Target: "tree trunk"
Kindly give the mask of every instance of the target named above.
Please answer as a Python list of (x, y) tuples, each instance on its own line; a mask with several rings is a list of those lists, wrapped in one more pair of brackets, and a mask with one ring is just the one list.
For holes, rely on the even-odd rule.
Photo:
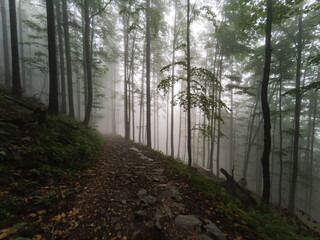
[(85, 24), (85, 36), (84, 34), (85, 42), (85, 46), (84, 46), (86, 58), (85, 58), (87, 74), (87, 81), (88, 97), (88, 101), (86, 107), (84, 122), (85, 126), (89, 126), (92, 108), (93, 100), (93, 93), (92, 72), (92, 61), (91, 56), (92, 56), (90, 44), (90, 27), (89, 6), (89, 0), (84, 0), (84, 4)]
[(11, 86), (10, 72), (9, 53), (8, 35), (7, 30), (7, 22), (5, 0), (0, 0), (1, 8), (2, 27), (3, 47), (4, 71), (4, 78), (5, 86), (9, 89)]
[(263, 169), (263, 183), (262, 204), (269, 204), (270, 198), (270, 179), (269, 162), (269, 158), (271, 146), (271, 135), (270, 131), (271, 127), (270, 116), (270, 111), (268, 103), (268, 88), (270, 72), (271, 60), (271, 42), (272, 20), (272, 0), (267, 0), (267, 17), (266, 28), (265, 51), (265, 60), (263, 78), (261, 90), (261, 100), (262, 108), (264, 123), (264, 147), (262, 156), (261, 161)]
[(69, 32), (68, 13), (67, 0), (62, 0), (63, 16), (64, 35), (65, 41), (66, 60), (67, 70), (67, 78), (68, 90), (69, 110), (69, 116), (72, 118), (76, 117), (75, 116), (74, 112), (73, 93), (73, 86), (71, 58), (70, 41)]
[[(48, 109), (49, 113), (56, 115), (58, 115), (59, 111), (58, 100), (58, 89), (57, 70), (56, 49), (55, 27), (54, 10), (53, 0), (47, 0), (46, 6), (47, 12), (47, 23), (48, 39), (49, 61), (50, 84), (49, 97), (49, 105)], [(10, 1), (13, 2), (15, 1)]]
[(146, 130), (147, 134), (147, 146), (151, 148), (151, 104), (150, 85), (150, 0), (146, 0), (147, 9), (146, 12), (146, 91), (147, 119), (147, 126)]
[(124, 44), (124, 113), (125, 133), (125, 137), (128, 141), (130, 137), (130, 124), (128, 112), (128, 40), (128, 18), (125, 14), (123, 17), (123, 24)]
[(282, 69), (281, 60), (280, 63), (280, 75), (279, 79), (280, 83), (279, 94), (279, 149), (280, 153), (279, 158), (280, 165), (279, 182), (279, 191), (278, 193), (279, 197), (278, 202), (278, 206), (281, 207), (282, 197), (282, 186), (283, 168), (283, 144), (282, 125)]
[(16, 0), (9, 0), (10, 21), (11, 44), (12, 60), (12, 95), (16, 96), (17, 97), (21, 97), (22, 95), (22, 88), (20, 78), (20, 70), (18, 44), (17, 28), (16, 11)]
[(22, 17), (22, 0), (19, 0), (19, 5), (18, 9), (19, 13), (19, 28), (20, 46), (20, 51), (21, 73), (23, 93), (26, 93), (26, 76), (24, 60), (24, 51), (23, 34)]
[(57, 20), (57, 24), (59, 47), (60, 64), (60, 68), (61, 88), (61, 100), (62, 100), (61, 104), (61, 108), (60, 112), (65, 115), (67, 111), (66, 108), (66, 94), (65, 75), (64, 55), (64, 50), (61, 27), (62, 25), (61, 20), (60, 1), (56, 1), (56, 6)]
[(177, 23), (177, 12), (176, 14), (177, 8), (177, 0), (175, 0), (175, 14), (174, 23), (173, 42), (173, 46), (172, 51), (173, 49), (172, 58), (172, 69), (171, 76), (172, 74), (171, 89), (171, 157), (174, 158), (174, 85), (175, 79), (174, 81), (175, 69), (175, 50), (177, 34), (176, 27)]
[(300, 81), (301, 73), (302, 51), (302, 33), (303, 29), (302, 24), (302, 10), (300, 9), (298, 32), (297, 49), (297, 59), (296, 76), (296, 80), (295, 113), (294, 124), (295, 122), (294, 131), (293, 156), (293, 160), (291, 180), (289, 191), (289, 198), (288, 209), (290, 213), (294, 213), (295, 203), (296, 186), (298, 170), (298, 160), (299, 154), (298, 150), (299, 146), (299, 140), (300, 122), (301, 104)]
[(218, 118), (219, 116), (218, 123), (218, 131), (217, 148), (217, 158), (216, 160), (217, 176), (219, 179), (220, 170), (219, 172), (220, 166), (220, 151), (221, 127), (221, 107), (222, 107), (220, 103), (221, 102), (222, 84), (221, 86), (222, 76), (222, 68), (223, 60), (223, 56), (221, 53), (220, 57), (219, 76), (220, 84), (218, 92), (219, 90), (218, 102), (219, 100), (218, 107)]
[(144, 114), (143, 108), (144, 110), (144, 86), (145, 64), (145, 52), (144, 50), (143, 56), (142, 67), (141, 84), (141, 88), (140, 105), (140, 112), (139, 129), (139, 143), (141, 143), (142, 139), (142, 129), (144, 128), (143, 124)]
[(187, 100), (188, 104), (187, 109), (187, 117), (188, 125), (187, 129), (188, 139), (188, 167), (191, 167), (192, 163), (191, 141), (191, 88), (191, 65), (190, 60), (191, 62), (190, 51), (190, 21), (191, 23), (190, 16), (190, 0), (187, 0)]

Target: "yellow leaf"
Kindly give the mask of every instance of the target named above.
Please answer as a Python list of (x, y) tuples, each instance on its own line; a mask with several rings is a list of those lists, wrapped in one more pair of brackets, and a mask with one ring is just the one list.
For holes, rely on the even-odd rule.
[(3, 239), (7, 237), (8, 236), (7, 232), (3, 232), (0, 236), (0, 239)]
[(34, 217), (38, 216), (34, 213), (29, 214), (30, 217)]
[(37, 213), (40, 215), (42, 215), (46, 213), (46, 210), (39, 210)]

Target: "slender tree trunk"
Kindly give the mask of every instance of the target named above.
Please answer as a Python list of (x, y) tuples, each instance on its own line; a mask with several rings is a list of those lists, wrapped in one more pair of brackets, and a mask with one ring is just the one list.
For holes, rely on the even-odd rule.
[(220, 170), (219, 172), (220, 166), (220, 151), (221, 127), (221, 119), (220, 121), (221, 115), (221, 103), (220, 105), (221, 100), (222, 84), (221, 86), (222, 76), (222, 68), (223, 60), (223, 56), (221, 53), (220, 57), (219, 76), (220, 85), (219, 88), (218, 92), (219, 90), (218, 102), (219, 100), (218, 107), (218, 118), (219, 116), (218, 123), (218, 132), (217, 147), (217, 151), (216, 168), (216, 172), (218, 179), (219, 177)]
[(65, 75), (64, 48), (63, 43), (61, 26), (62, 26), (61, 20), (60, 1), (56, 1), (56, 6), (57, 20), (57, 24), (59, 47), (60, 66), (60, 70), (61, 90), (61, 108), (60, 112), (65, 115), (67, 111), (66, 108), (66, 92)]
[[(49, 105), (48, 109), (49, 113), (57, 115), (59, 113), (58, 96), (58, 89), (57, 70), (56, 49), (55, 26), (54, 9), (53, 0), (47, 0), (46, 6), (47, 12), (47, 23), (48, 39), (49, 61), (50, 86), (49, 95)], [(12, 2), (16, 2), (14, 1), (9, 1)]]
[(4, 78), (5, 86), (9, 89), (11, 86), (10, 70), (9, 55), (9, 45), (8, 41), (7, 24), (6, 10), (5, 1), (7, 0), (0, 0), (1, 8), (2, 27), (3, 47), (4, 71)]
[(113, 64), (113, 88), (112, 105), (112, 134), (115, 135), (116, 133), (116, 64)]
[(130, 71), (130, 76), (128, 80), (129, 82), (131, 78), (131, 92), (129, 89), (129, 91), (131, 95), (131, 102), (130, 106), (132, 113), (132, 133), (133, 141), (135, 141), (135, 122), (134, 111), (135, 113), (134, 104), (134, 59), (135, 51), (136, 35), (133, 36), (132, 45), (131, 54)]
[(144, 118), (144, 114), (143, 110), (144, 106), (144, 89), (145, 67), (145, 52), (144, 50), (143, 56), (142, 67), (141, 84), (141, 88), (140, 105), (140, 113), (139, 130), (139, 143), (141, 143), (142, 137), (142, 128), (144, 128), (142, 119)]
[(63, 18), (64, 33), (65, 43), (66, 58), (67, 70), (67, 80), (68, 88), (69, 116), (73, 118), (75, 117), (74, 111), (73, 94), (73, 86), (71, 58), (70, 40), (69, 33), (68, 13), (68, 11), (67, 0), (62, 0)]
[(180, 155), (181, 143), (181, 139), (182, 123), (182, 109), (183, 108), (179, 107), (179, 130), (178, 145), (178, 149), (177, 158), (180, 159)]
[(298, 170), (298, 160), (299, 154), (298, 150), (299, 146), (299, 140), (300, 122), (301, 104), (300, 81), (301, 73), (302, 51), (302, 33), (303, 29), (302, 22), (302, 11), (300, 8), (299, 22), (298, 26), (299, 30), (298, 32), (297, 49), (297, 56), (296, 79), (296, 89), (295, 112), (295, 118), (294, 122), (295, 122), (294, 132), (293, 155), (293, 160), (291, 180), (289, 191), (289, 198), (288, 209), (290, 213), (294, 213), (295, 203), (296, 186)]
[(280, 80), (279, 97), (279, 149), (280, 153), (279, 158), (280, 165), (279, 182), (279, 189), (278, 196), (279, 194), (278, 206), (281, 207), (282, 197), (282, 187), (283, 169), (283, 144), (282, 125), (282, 69), (281, 60), (280, 62), (280, 77), (279, 82)]
[(82, 27), (83, 45), (83, 82), (84, 88), (83, 86), (84, 92), (84, 112), (86, 111), (88, 100), (88, 91), (87, 74), (87, 65), (86, 60), (85, 43), (85, 11), (84, 6), (85, 6), (84, 2), (85, 0), (82, 1), (83, 5), (83, 6), (81, 10), (82, 16), (81, 21), (82, 19)]
[(166, 155), (168, 155), (169, 141), (169, 93), (167, 93), (166, 100)]
[[(308, 199), (309, 205), (308, 203), (307, 213), (310, 214), (311, 214), (312, 210), (312, 200), (313, 182), (313, 171), (314, 153), (314, 149), (315, 135), (315, 131), (316, 123), (318, 115), (317, 107), (318, 99), (318, 92), (316, 92), (314, 103), (313, 108), (314, 106), (313, 113), (312, 132), (311, 141), (310, 156), (308, 177), (309, 183), (309, 195), (307, 201)], [(319, 79), (319, 72), (318, 74), (318, 81)]]
[(87, 126), (89, 126), (90, 119), (91, 115), (93, 99), (93, 93), (92, 72), (92, 60), (91, 58), (92, 56), (90, 44), (90, 27), (89, 6), (89, 0), (84, 0), (85, 23), (85, 47), (84, 45), (86, 58), (85, 58), (87, 74), (87, 81), (88, 97), (88, 101), (86, 107), (84, 123)]
[(22, 88), (20, 78), (20, 70), (18, 44), (17, 28), (16, 11), (16, 0), (9, 0), (10, 23), (11, 42), (12, 62), (12, 95), (16, 96), (17, 97), (21, 97), (22, 95)]
[(187, 129), (188, 135), (188, 167), (191, 167), (192, 163), (191, 141), (191, 85), (191, 70), (190, 43), (190, 21), (191, 23), (190, 16), (190, 0), (187, 0), (187, 100), (188, 104), (187, 109), (187, 117), (188, 125)]
[(269, 163), (269, 159), (271, 147), (271, 135), (270, 131), (271, 127), (270, 116), (270, 111), (268, 103), (268, 88), (270, 72), (271, 60), (271, 42), (272, 20), (272, 0), (267, 0), (267, 17), (266, 28), (265, 51), (265, 61), (263, 78), (261, 90), (261, 98), (262, 108), (264, 123), (264, 147), (262, 156), (261, 161), (263, 169), (263, 183), (262, 204), (269, 204), (270, 198), (270, 178)]
[(124, 14), (123, 20), (123, 24), (124, 30), (123, 28), (124, 40), (124, 108), (125, 136), (125, 137), (128, 141), (130, 137), (130, 123), (128, 113), (128, 75), (127, 77), (128, 71), (127, 72), (128, 66), (128, 17), (125, 15)]
[(172, 52), (173, 50), (172, 57), (172, 69), (171, 76), (172, 74), (171, 89), (171, 157), (174, 158), (174, 85), (175, 81), (174, 77), (175, 73), (175, 50), (177, 34), (176, 27), (177, 23), (177, 12), (176, 14), (177, 8), (177, 0), (175, 0), (175, 14), (174, 23), (173, 42), (173, 47)]
[(19, 5), (18, 9), (19, 13), (19, 28), (20, 46), (20, 56), (21, 68), (21, 73), (23, 93), (25, 94), (26, 92), (26, 76), (24, 60), (24, 49), (23, 34), (22, 17), (22, 0), (19, 0)]
[(150, 0), (146, 0), (147, 9), (146, 12), (146, 60), (146, 86), (147, 114), (147, 126), (146, 130), (147, 134), (147, 146), (151, 148), (151, 103), (150, 84)]

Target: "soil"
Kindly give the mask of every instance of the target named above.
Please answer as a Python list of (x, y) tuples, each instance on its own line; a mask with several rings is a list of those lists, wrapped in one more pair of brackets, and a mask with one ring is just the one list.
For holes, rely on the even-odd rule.
[[(215, 213), (215, 203), (209, 200), (205, 195), (189, 186), (187, 181), (177, 175), (171, 167), (157, 154), (144, 146), (127, 141), (119, 137), (107, 136), (105, 148), (101, 155), (101, 160), (92, 168), (87, 170), (87, 177), (82, 177), (78, 183), (78, 194), (66, 202), (60, 208), (60, 213), (42, 220), (42, 231), (39, 236), (49, 239), (148, 239), (152, 240), (163, 239), (218, 239), (218, 237), (208, 233), (204, 227), (210, 220), (220, 229), (226, 239), (258, 239), (257, 235), (250, 233), (250, 236), (236, 231), (236, 224), (225, 216), (220, 216)], [(173, 222), (177, 215), (193, 215), (203, 223), (197, 228), (178, 226)]]

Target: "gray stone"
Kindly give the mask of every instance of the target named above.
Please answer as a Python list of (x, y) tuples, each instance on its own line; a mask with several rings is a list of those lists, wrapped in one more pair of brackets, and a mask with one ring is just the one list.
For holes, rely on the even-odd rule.
[(130, 147), (132, 148), (129, 148), (129, 150), (136, 151), (134, 152), (140, 153), (142, 152), (138, 149), (134, 147)]
[(214, 236), (219, 240), (225, 240), (225, 237), (221, 231), (213, 222), (209, 221), (208, 220), (208, 224), (204, 226), (204, 227), (208, 233), (212, 234)]
[(214, 240), (212, 238), (204, 234), (200, 234), (199, 237), (200, 240)]
[(147, 194), (147, 191), (144, 189), (140, 189), (137, 194), (138, 198), (139, 197), (143, 196)]
[(127, 202), (124, 198), (121, 202), (121, 203), (125, 205)]
[(179, 202), (182, 201), (182, 198), (179, 191), (176, 187), (172, 186), (169, 186), (168, 189), (171, 195), (171, 196), (174, 200)]
[(141, 200), (144, 202), (144, 203), (151, 206), (155, 204), (157, 200), (157, 198), (151, 195), (149, 195), (145, 197)]
[(117, 231), (121, 229), (121, 224), (119, 223), (117, 223), (114, 228), (116, 232)]
[(162, 227), (160, 221), (156, 221), (155, 226), (157, 229), (162, 230)]
[(139, 210), (135, 212), (135, 215), (138, 217), (142, 217), (146, 214), (145, 213), (143, 210)]
[(175, 219), (174, 221), (177, 226), (180, 226), (190, 228), (200, 228), (201, 224), (201, 221), (193, 215), (178, 215)]
[(161, 204), (163, 205), (161, 206), (170, 219), (172, 219), (174, 216), (172, 213), (171, 209), (165, 204)]
[(152, 171), (153, 173), (158, 175), (162, 175), (164, 171), (164, 169), (158, 168), (160, 169), (156, 169)]

